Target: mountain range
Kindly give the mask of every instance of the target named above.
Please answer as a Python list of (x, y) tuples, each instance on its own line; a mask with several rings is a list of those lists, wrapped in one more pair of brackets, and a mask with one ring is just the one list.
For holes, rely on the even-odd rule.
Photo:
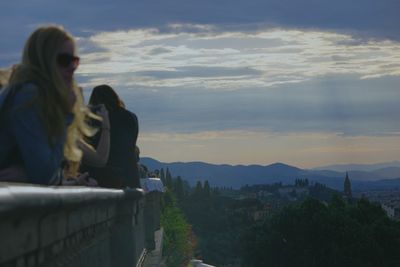
[(370, 164), (348, 164), (328, 165), (314, 168), (314, 170), (331, 170), (341, 172), (354, 170), (361, 171), (372, 171), (380, 169), (390, 168), (393, 167), (400, 167), (400, 161), (391, 161), (393, 162), (389, 162)]
[[(343, 183), (346, 175), (346, 171), (337, 171), (337, 169), (346, 170), (351, 181), (353, 190), (383, 190), (400, 188), (400, 167), (396, 164), (400, 162), (387, 163), (368, 165), (358, 165), (354, 164), (344, 165), (331, 165), (332, 169), (328, 169), (330, 166), (312, 169), (303, 169), (281, 163), (276, 163), (264, 166), (260, 165), (233, 165), (223, 164), (219, 165), (201, 162), (180, 162), (164, 163), (148, 157), (143, 157), (139, 162), (151, 170), (159, 169), (163, 168), (165, 170), (168, 168), (174, 177), (179, 175), (193, 186), (198, 181), (203, 181), (208, 180), (211, 186), (220, 186), (238, 188), (245, 185), (262, 184), (269, 184), (279, 182), (286, 184), (293, 184), (295, 179), (301, 178), (302, 179), (307, 178), (309, 181), (322, 183), (332, 188), (339, 190), (343, 190)], [(373, 169), (374, 165), (377, 169)]]

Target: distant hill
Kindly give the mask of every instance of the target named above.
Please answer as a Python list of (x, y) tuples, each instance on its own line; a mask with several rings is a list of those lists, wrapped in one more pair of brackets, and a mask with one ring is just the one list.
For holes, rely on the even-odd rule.
[(189, 162), (185, 163), (181, 162), (163, 163), (150, 158), (141, 158), (140, 163), (144, 164), (150, 169), (159, 169), (168, 167), (173, 175), (179, 175), (190, 182), (193, 186), (198, 180), (209, 180), (210, 184), (217, 186), (226, 186), (239, 187), (246, 184), (271, 183), (282, 181), (283, 182), (290, 183), (304, 171), (301, 169), (280, 163), (277, 163), (266, 166), (256, 165), (248, 165), (250, 166), (238, 165), (235, 166), (226, 164), (218, 165), (200, 162)]
[(399, 178), (400, 176), (400, 167), (388, 167), (384, 168), (372, 171), (372, 173), (377, 174), (375, 175), (379, 176), (391, 179), (395, 178)]
[(392, 167), (396, 167), (400, 168), (400, 161), (391, 161), (393, 162), (388, 162), (372, 164), (347, 164), (329, 165), (313, 168), (313, 170), (329, 170), (342, 172), (351, 171), (371, 171)]
[[(295, 179), (302, 178), (307, 178), (311, 181), (323, 183), (332, 188), (342, 191), (345, 173), (331, 170), (307, 170), (281, 163), (275, 163), (267, 166), (257, 165), (229, 165), (225, 164), (219, 165), (200, 162), (181, 162), (163, 163), (151, 158), (144, 157), (140, 159), (140, 163), (145, 165), (151, 170), (164, 168), (168, 168), (174, 176), (179, 175), (193, 186), (198, 181), (208, 180), (211, 186), (221, 186), (237, 188), (245, 185), (264, 184), (269, 184), (279, 182), (286, 184), (293, 184)], [(375, 170), (371, 172), (365, 171), (348, 171), (352, 183), (353, 190), (381, 189), (400, 187), (400, 179), (392, 179), (395, 178), (400, 178), (400, 168), (394, 167), (390, 167)]]

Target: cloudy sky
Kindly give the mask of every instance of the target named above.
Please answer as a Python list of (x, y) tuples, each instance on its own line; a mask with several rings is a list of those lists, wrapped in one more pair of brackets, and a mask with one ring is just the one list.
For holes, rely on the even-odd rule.
[(139, 144), (143, 156), (150, 156), (162, 161), (199, 161), (234, 164), (267, 164), (282, 162), (306, 168), (339, 163), (371, 163), (400, 160), (400, 19), (400, 1), (396, 0), (318, 0), (210, 0), (196, 1), (188, 0), (148, 1), (130, 0), (119, 1), (93, 0), (89, 1), (15, 0), (0, 2), (0, 28), (2, 35), (0, 43), (0, 69), (19, 61), (23, 45), (30, 32), (40, 25), (51, 23), (61, 24), (76, 37), (81, 63), (76, 76), (87, 97), (94, 85), (106, 83), (115, 88), (130, 109), (138, 115), (140, 122)]

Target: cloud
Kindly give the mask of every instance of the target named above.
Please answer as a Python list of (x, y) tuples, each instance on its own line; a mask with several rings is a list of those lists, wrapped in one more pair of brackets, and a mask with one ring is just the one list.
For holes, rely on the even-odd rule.
[[(129, 109), (135, 111), (139, 118), (143, 151), (149, 151), (151, 155), (169, 155), (169, 159), (208, 159), (215, 162), (264, 162), (284, 161), (289, 163), (301, 158), (304, 164), (314, 158), (322, 164), (343, 161), (356, 157), (366, 161), (398, 158), (398, 149), (392, 145), (398, 143), (400, 128), (399, 90), (400, 34), (400, 2), (396, 0), (315, 1), (311, 0), (240, 0), (202, 1), (182, 0), (160, 1), (156, 0), (144, 1), (120, 0), (116, 2), (97, 0), (63, 2), (46, 0), (24, 1), (1, 1), (0, 31), (3, 37), (0, 43), (0, 67), (6, 67), (20, 60), (23, 45), (30, 33), (39, 25), (46, 23), (63, 24), (77, 39), (81, 62), (77, 76), (87, 98), (93, 86), (104, 83), (112, 85), (122, 97)], [(239, 149), (243, 154), (234, 158)], [(362, 146), (366, 149), (354, 149)]]
[(400, 77), (385, 77), (377, 79), (361, 80), (356, 75), (336, 75), (318, 78), (293, 85), (285, 84), (266, 90), (262, 88), (227, 92), (223, 91), (210, 91), (202, 89), (162, 88), (147, 88), (119, 86), (115, 88), (130, 109), (136, 112), (139, 117), (142, 132), (149, 133), (191, 133), (213, 131), (238, 131), (242, 130), (267, 132), (279, 134), (302, 133), (332, 133), (344, 136), (398, 136), (400, 132), (400, 125), (399, 121), (400, 109), (398, 104), (399, 94), (398, 85), (400, 81)]
[(209, 78), (218, 77), (220, 78), (225, 77), (235, 76), (239, 78), (243, 78), (247, 76), (254, 77), (262, 74), (262, 72), (248, 67), (244, 68), (236, 67), (237, 68), (219, 67), (212, 67), (190, 66), (176, 68), (170, 71), (140, 71), (132, 73), (135, 75), (142, 76), (151, 77), (155, 79), (172, 79), (194, 77), (205, 77)]
[[(364, 78), (379, 77), (390, 75), (400, 75), (400, 69), (398, 68), (400, 43), (392, 41), (382, 41), (372, 40), (362, 43), (352, 43), (354, 36), (330, 32), (312, 31), (303, 31), (291, 29), (264, 29), (252, 33), (236, 31), (222, 32), (210, 27), (205, 27), (205, 32), (189, 33), (185, 32), (173, 33), (166, 33), (156, 29), (146, 29), (112, 32), (104, 32), (88, 37), (89, 48), (85, 48), (85, 42), (82, 40), (83, 50), (89, 50), (94, 46), (101, 50), (82, 55), (82, 66), (77, 73), (87, 74), (128, 76), (120, 80), (132, 86), (151, 87), (183, 87), (233, 90), (250, 88), (269, 87), (287, 83), (291, 84), (305, 81), (313, 77), (333, 74), (354, 73)], [(232, 76), (240, 76), (240, 71), (244, 77), (236, 79)]]
[[(86, 36), (94, 32), (111, 31), (145, 28), (157, 28), (164, 32), (189, 32), (196, 33), (200, 32), (213, 31), (217, 28), (222, 31), (232, 31), (253, 32), (266, 27), (294, 28), (304, 30), (334, 31), (358, 36), (352, 43), (371, 38), (400, 40), (400, 18), (397, 13), (400, 8), (400, 2), (396, 0), (354, 0), (350, 2), (346, 0), (326, 1), (302, 0), (224, 0), (216, 2), (211, 0), (198, 1), (190, 0), (174, 0), (168, 1), (154, 0), (144, 2), (140, 1), (120, 0), (114, 3), (104, 0), (91, 0), (83, 1), (73, 0), (66, 2), (47, 0), (28, 1), (20, 0), (14, 1), (1, 1), (0, 8), (3, 12), (0, 18), (0, 32), (2, 32), (2, 41), (0, 45), (0, 51), (7, 54), (15, 54), (20, 52), (24, 42), (31, 31), (38, 25), (46, 23), (53, 23), (62, 24), (76, 36)], [(20, 58), (15, 57), (11, 59), (0, 59), (0, 66), (5, 66)]]
[(157, 47), (152, 49), (148, 52), (148, 55), (158, 55), (172, 52), (172, 50), (165, 48), (161, 47)]
[(141, 130), (150, 133), (188, 133), (245, 129), (277, 133), (312, 132), (334, 133), (345, 136), (356, 136), (360, 135), (379, 136), (399, 135), (400, 129), (399, 119), (400, 109), (396, 102), (400, 95), (398, 88), (400, 77), (399, 65), (400, 59), (400, 44), (396, 42), (372, 40), (365, 42), (351, 42), (355, 36), (330, 32), (287, 29), (265, 29), (254, 32), (221, 32), (212, 27), (197, 28), (198, 32), (164, 32), (157, 29), (146, 29), (99, 33), (87, 37), (91, 46), (98, 46), (102, 50), (82, 55), (82, 64), (78, 73), (80, 84), (87, 88), (103, 83), (111, 84), (123, 97), (129, 108), (136, 111), (141, 119)]
[(251, 129), (285, 133), (296, 132), (333, 132), (345, 135), (390, 135), (400, 132), (398, 120), (400, 111), (395, 100), (399, 98), (398, 87), (399, 77), (400, 45), (397, 41), (381, 40), (366, 40), (362, 42), (352, 35), (325, 31), (273, 28), (260, 28), (256, 31), (225, 31), (216, 25), (198, 25), (170, 24), (162, 29), (150, 28), (97, 32), (89, 32), (77, 39), (83, 61), (77, 73), (79, 83), (87, 90), (99, 84), (107, 83), (118, 89), (130, 108), (137, 111), (143, 120), (142, 129), (149, 132), (185, 132)]
[(80, 37), (76, 38), (77, 46), (80, 54), (103, 53), (108, 51), (107, 50), (107, 49), (101, 47), (91, 39), (89, 38), (78, 38)]

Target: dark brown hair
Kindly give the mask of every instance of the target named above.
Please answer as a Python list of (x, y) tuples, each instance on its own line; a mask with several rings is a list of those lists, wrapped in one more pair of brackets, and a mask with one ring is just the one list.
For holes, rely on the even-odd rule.
[(105, 84), (94, 87), (91, 95), (89, 100), (89, 104), (93, 106), (99, 105), (100, 104), (104, 104), (107, 109), (107, 110), (111, 111), (117, 108), (123, 108), (124, 106), (122, 102), (116, 92), (108, 85)]

